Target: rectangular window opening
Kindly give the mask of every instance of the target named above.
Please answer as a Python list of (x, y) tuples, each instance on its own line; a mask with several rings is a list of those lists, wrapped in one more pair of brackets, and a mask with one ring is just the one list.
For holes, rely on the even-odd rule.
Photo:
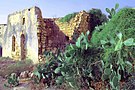
[(23, 18), (23, 23), (22, 23), (24, 26), (25, 22), (25, 18)]

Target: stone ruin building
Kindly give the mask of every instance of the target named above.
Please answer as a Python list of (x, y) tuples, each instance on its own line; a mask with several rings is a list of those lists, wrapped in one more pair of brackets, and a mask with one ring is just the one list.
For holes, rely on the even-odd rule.
[(42, 15), (41, 10), (37, 7), (31, 7), (33, 8), (26, 9), (22, 11), (17, 12), (8, 15), (7, 24), (0, 24), (0, 47), (1, 45), (0, 52), (1, 52), (0, 55), (4, 57), (9, 57), (14, 59), (15, 60), (24, 60), (27, 58), (31, 59), (34, 63), (38, 63), (40, 60), (45, 50), (46, 51), (50, 51), (55, 52), (58, 48), (62, 50), (64, 50), (64, 49), (69, 42), (70, 44), (71, 36), (72, 36), (74, 31), (76, 30), (79, 32), (85, 32), (90, 29), (88, 21), (89, 19), (89, 14), (84, 11), (82, 11), (75, 16), (69, 23), (65, 23), (59, 22), (59, 18), (43, 18)]

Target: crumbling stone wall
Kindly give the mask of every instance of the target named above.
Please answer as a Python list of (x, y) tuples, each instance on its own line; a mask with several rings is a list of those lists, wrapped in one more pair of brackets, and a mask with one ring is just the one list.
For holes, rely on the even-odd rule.
[(42, 11), (41, 13), (40, 9), (36, 9), (37, 18), (38, 26), (37, 24), (37, 29), (38, 43), (38, 60), (41, 58), (45, 49), (45, 45), (46, 35), (45, 25), (46, 25), (44, 22), (44, 20), (42, 16)]
[(38, 57), (39, 61), (42, 61), (44, 52), (47, 51), (51, 51), (55, 53), (55, 52), (58, 48), (62, 50), (64, 50), (65, 47), (67, 42), (68, 42), (68, 40), (65, 35), (65, 34), (60, 31), (58, 26), (55, 24), (54, 19), (46, 19), (48, 18), (44, 19), (42, 16), (42, 11), (41, 13), (40, 9), (36, 9), (37, 21), (38, 23), (37, 28), (38, 44)]
[(56, 23), (59, 27), (62, 32), (70, 38), (71, 41), (72, 37), (73, 34), (75, 30), (76, 31), (80, 34), (81, 32), (85, 32), (84, 33), (88, 30), (90, 30), (89, 19), (90, 21), (90, 16), (87, 12), (83, 10), (84, 11), (79, 12), (75, 17), (76, 18), (72, 18), (69, 23), (67, 22), (64, 23), (59, 21), (59, 19), (58, 19), (55, 21)]
[(55, 52), (55, 50), (59, 48), (59, 49), (64, 50), (64, 49), (66, 45), (67, 42), (68, 44), (68, 39), (65, 34), (61, 31), (60, 30), (56, 23), (55, 23), (53, 19), (44, 19), (45, 24), (46, 24), (45, 28), (46, 28), (47, 35), (46, 36), (46, 42), (45, 40), (46, 44), (45, 47), (46, 45), (46, 49), (47, 51), (51, 51)]
[(39, 27), (41, 31), (42, 32), (38, 33), (39, 39), (39, 61), (41, 61), (45, 58), (42, 57), (44, 57), (43, 55), (45, 51), (53, 51), (51, 52), (56, 53), (57, 48), (58, 49), (62, 50), (61, 51), (65, 49), (66, 45), (68, 42), (68, 40), (65, 34), (59, 30), (59, 28), (56, 24), (53, 19), (44, 19), (44, 23), (42, 22), (40, 23), (43, 23), (43, 26), (39, 26)]

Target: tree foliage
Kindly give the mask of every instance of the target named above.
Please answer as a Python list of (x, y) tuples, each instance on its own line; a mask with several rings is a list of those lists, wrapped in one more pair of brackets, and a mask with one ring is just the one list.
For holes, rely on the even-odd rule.
[(107, 18), (105, 14), (104, 15), (100, 9), (92, 9), (87, 12), (90, 14), (90, 20), (89, 21), (91, 29), (91, 33), (94, 31), (95, 27), (101, 25), (106, 22), (107, 22), (108, 19)]

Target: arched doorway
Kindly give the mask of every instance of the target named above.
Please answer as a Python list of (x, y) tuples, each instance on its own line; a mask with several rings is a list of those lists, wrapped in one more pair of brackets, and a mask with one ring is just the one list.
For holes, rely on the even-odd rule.
[(0, 57), (2, 57), (2, 46), (0, 46)]
[(23, 33), (21, 36), (21, 44), (20, 42), (21, 48), (21, 60), (24, 60), (26, 58), (25, 45), (25, 35)]
[(13, 34), (12, 39), (12, 50), (14, 53), (15, 49), (15, 36)]

